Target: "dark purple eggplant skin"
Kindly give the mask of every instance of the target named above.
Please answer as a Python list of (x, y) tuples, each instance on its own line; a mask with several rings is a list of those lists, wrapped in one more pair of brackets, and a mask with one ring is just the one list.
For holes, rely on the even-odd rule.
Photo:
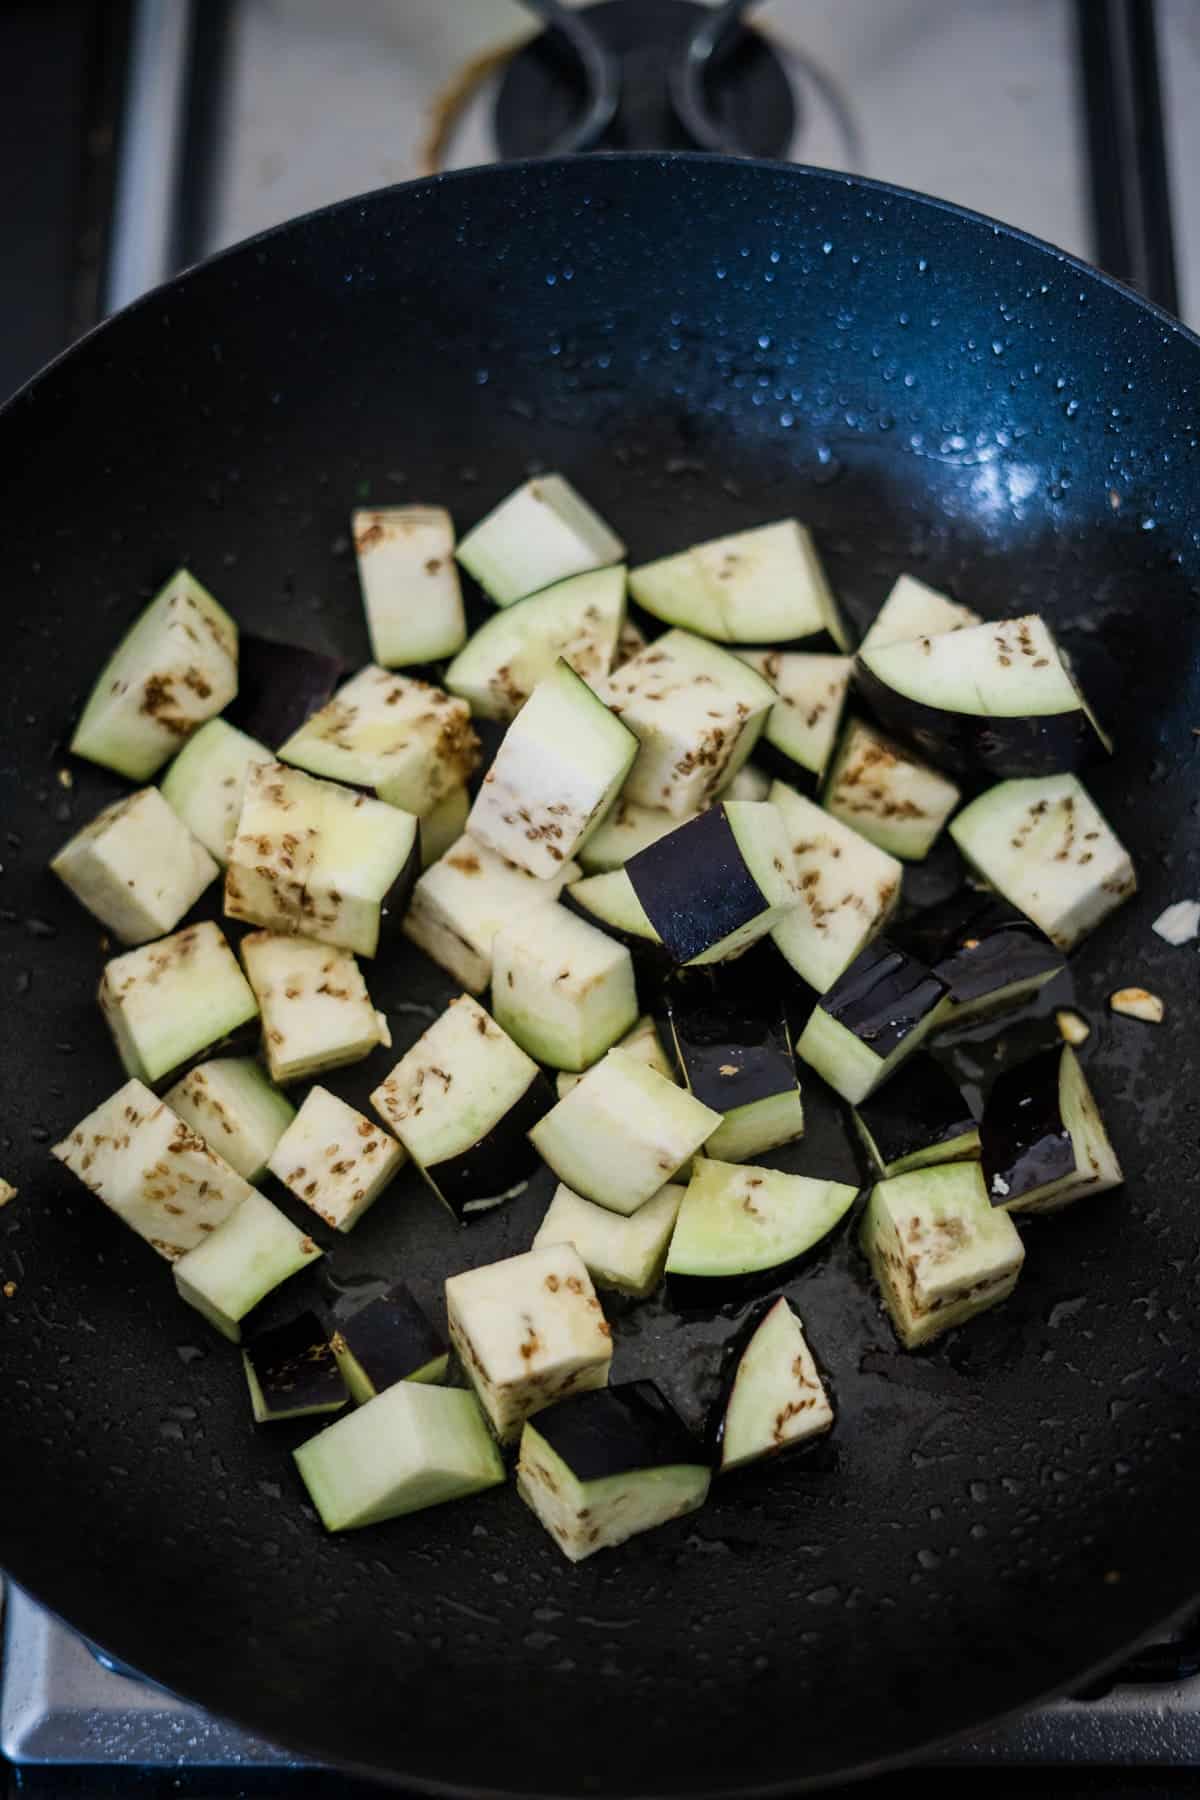
[(781, 995), (762, 1009), (747, 1006), (747, 997), (738, 993), (738, 961), (719, 975), (704, 968), (675, 983), (666, 1000), (677, 1064), (693, 1096), (722, 1114), (787, 1091), (796, 1084), (796, 1072)]
[(718, 804), (633, 856), (624, 867), (643, 908), (676, 964), (685, 964), (761, 914), (769, 904), (744, 861), (723, 805)]
[(885, 1060), (940, 1003), (947, 991), (946, 984), (919, 960), (910, 956), (886, 938), (879, 938), (866, 947), (819, 1002), (824, 1011)]
[(526, 1135), (555, 1104), (556, 1096), (546, 1076), (539, 1070), (524, 1092), (484, 1135), (454, 1156), (426, 1168), (422, 1171), (459, 1222), (469, 1222), (471, 1215), (464, 1211), (469, 1202), (490, 1199), (532, 1176), (541, 1165), (540, 1156)]
[(959, 894), (917, 913), (890, 932), (894, 942), (924, 962), (947, 984), (954, 1002), (973, 1001), (1018, 981), (1044, 974), (1048, 980), (1065, 966), (1064, 958), (1030, 920), (1002, 900), (965, 888)]
[(853, 678), (855, 689), (881, 724), (933, 763), (955, 776), (993, 780), (1014, 777), (1032, 777), (1084, 768), (1106, 756), (1103, 744), (1082, 707), (1070, 713), (1013, 717), (983, 716), (951, 712), (912, 700), (881, 681), (859, 658), (855, 663)]
[(536, 1415), (531, 1425), (582, 1484), (633, 1472), (680, 1465), (709, 1466), (710, 1459), (701, 1444), (687, 1430), (653, 1381), (639, 1380), (606, 1387), (570, 1397)]
[(243, 1349), (257, 1379), (267, 1408), (281, 1413), (304, 1407), (325, 1406), (348, 1400), (348, 1392), (330, 1346), (329, 1334), (315, 1313), (309, 1310), (284, 1323), (248, 1337)]
[(433, 1326), (405, 1283), (397, 1282), (364, 1303), (333, 1309), (336, 1331), (378, 1392), (413, 1374), (448, 1351), (447, 1342)]
[[(1062, 1046), (1043, 1052), (1003, 1072), (994, 1083), (986, 1101), (980, 1126), (983, 1175), (992, 1204), (1006, 1204), (1048, 1183), (1075, 1173), (1077, 1162), (1074, 1146), (1060, 1109), (1059, 1089)], [(993, 1185), (998, 1176), (1003, 1187)]]
[(244, 633), (239, 638), (237, 695), (223, 716), (232, 724), (274, 751), (329, 700), (351, 671), (339, 657), (294, 644), (280, 642)]
[(906, 1061), (878, 1092), (859, 1104), (857, 1112), (868, 1129), (884, 1163), (889, 1165), (903, 1158), (965, 1135), (975, 1129), (975, 1117), (953, 1079), (931, 1056), (919, 1054)]

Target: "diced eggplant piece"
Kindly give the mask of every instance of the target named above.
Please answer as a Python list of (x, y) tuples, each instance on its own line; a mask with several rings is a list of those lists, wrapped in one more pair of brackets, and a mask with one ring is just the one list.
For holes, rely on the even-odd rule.
[(627, 616), (620, 630), (612, 665), (613, 669), (620, 668), (647, 647), (647, 639), (637, 623)]
[(787, 785), (775, 781), (769, 798), (781, 814), (792, 854), (799, 903), (772, 928), (772, 939), (784, 958), (811, 987), (822, 994), (835, 982), (888, 923), (899, 899), (903, 870), (898, 861)]
[(438, 1383), (444, 1379), (448, 1363), (448, 1347), (403, 1282), (397, 1282), (348, 1312), (339, 1312), (332, 1341), (333, 1353), (355, 1404), (360, 1406), (398, 1381)]
[(834, 1413), (799, 1320), (786, 1298), (780, 1296), (758, 1314), (736, 1365), (724, 1405), (718, 1435), (721, 1474), (766, 1458), (819, 1436), (832, 1428)]
[(452, 849), (464, 833), (470, 806), (470, 798), (465, 785), (453, 789), (442, 798), (431, 811), (419, 820), (420, 853), (422, 870), (426, 870)]
[(1038, 779), (1006, 781), (990, 789), (965, 808), (951, 824), (950, 833), (962, 854), (986, 881), (1037, 925), (1059, 950), (1070, 950), (1137, 889), (1133, 862), (1078, 779), (1069, 773)]
[(771, 684), (777, 696), (765, 723), (756, 755), (777, 775), (815, 794), (820, 785), (834, 749), (853, 666), (852, 657), (772, 650), (738, 651), (739, 657)]
[(503, 1464), (473, 1395), (461, 1390), (401, 1381), (326, 1428), (293, 1452), (298, 1471), (327, 1530), (334, 1531), (365, 1527), (483, 1491), (505, 1481)]
[(515, 919), (498, 933), (493, 944), (493, 1010), (497, 1023), (537, 1061), (552, 1068), (580, 1071), (594, 1063), (637, 1021), (638, 1007), (632, 960), (627, 948), (557, 903)]
[(674, 961), (638, 899), (625, 868), (572, 881), (561, 893), (562, 904), (589, 922), (598, 926), (630, 950), (637, 966), (648, 972), (666, 973), (674, 967)]
[(197, 727), (223, 710), (238, 689), (238, 631), (233, 619), (186, 569), (179, 569), (137, 619), (103, 669), (80, 718), (70, 745), (73, 753), (141, 782), (151, 777)]
[(860, 646), (860, 652), (881, 649), (888, 645), (924, 637), (932, 637), (982, 623), (980, 616), (907, 573), (898, 577)]
[(857, 1189), (849, 1184), (783, 1172), (761, 1166), (725, 1162), (705, 1156), (698, 1158), (682, 1203), (665, 1265), (670, 1290), (676, 1299), (718, 1304), (730, 1289), (737, 1290), (751, 1278), (779, 1275), (831, 1232), (855, 1200)]
[(230, 725), (225, 719), (215, 718), (200, 727), (174, 759), (160, 785), (163, 799), (200, 843), (222, 864), (227, 863), (243, 803), (248, 772), (253, 765), (273, 762), (273, 755), (261, 743)]
[(759, 802), (768, 800), (771, 783), (771, 777), (753, 764), (747, 763), (740, 767), (722, 790), (721, 797), (726, 800), (737, 800)]
[(1063, 958), (1041, 931), (1019, 911), (992, 895), (968, 888), (938, 904), (921, 910), (898, 927), (892, 935), (901, 947), (928, 965), (948, 987), (938, 1026), (955, 1026), (997, 1013), (1028, 998), (1065, 967)]
[(361, 971), (352, 955), (311, 939), (260, 932), (244, 937), (240, 949), (246, 972), (261, 1009), (263, 1045), (271, 1078), (282, 1085), (361, 1060), (379, 1046), (391, 1045), (386, 1017), (373, 1007)]
[(551, 673), (540, 682), (510, 727), (474, 801), (468, 821), (470, 835), (543, 880), (555, 875), (612, 805), (638, 752), (637, 738), (561, 658)]
[(420, 816), (427, 814), (448, 793), (466, 783), (479, 761), (479, 748), (467, 705), (432, 684), (370, 664), (339, 688), (334, 697), (286, 740), (279, 751), (280, 760), (320, 777), (373, 790), (380, 801)]
[[(672, 1082), (677, 1082), (677, 1072), (674, 1064), (663, 1048), (654, 1019), (648, 1015), (642, 1015), (614, 1047), (622, 1049)], [(556, 1077), (557, 1096), (561, 1100), (583, 1078), (581, 1073), (562, 1071)]]
[(343, 1233), (350, 1231), (391, 1181), (405, 1160), (404, 1150), (386, 1132), (327, 1089), (317, 1084), (310, 1090), (298, 1112), (273, 1150), (268, 1165), (271, 1172), (329, 1226)]
[(533, 1242), (533, 1249), (564, 1242), (574, 1246), (598, 1287), (612, 1288), (636, 1298), (645, 1298), (658, 1286), (664, 1270), (667, 1251), (685, 1189), (682, 1185), (667, 1184), (631, 1216), (622, 1216), (581, 1197), (560, 1182)]
[(125, 944), (141, 944), (171, 931), (218, 874), (218, 865), (171, 809), (157, 789), (150, 786), (109, 806), (65, 844), (49, 865), (82, 904)]
[(626, 870), (635, 895), (676, 963), (712, 963), (731, 957), (768, 933), (797, 902), (792, 857), (782, 816), (771, 803), (729, 801), (718, 804), (631, 858)]
[(872, 1094), (920, 1045), (939, 1020), (940, 1004), (947, 992), (946, 985), (924, 965), (882, 938), (865, 949), (821, 998), (796, 1045), (796, 1054), (811, 1065), (841, 1097), (856, 1106)]
[(622, 868), (632, 856), (672, 832), (688, 820), (675, 818), (663, 809), (644, 806), (621, 795), (604, 819), (588, 837), (577, 853), (580, 865), (588, 875), (608, 872)]
[(775, 697), (769, 684), (732, 654), (687, 631), (672, 630), (613, 672), (602, 689), (610, 706), (637, 736), (637, 754), (623, 796), (642, 805), (665, 809), (679, 820), (702, 809), (734, 776), (754, 749)]
[(804, 1112), (781, 998), (768, 1009), (750, 1005), (734, 968), (720, 976), (698, 973), (672, 992), (667, 1004), (677, 1059), (689, 1092), (722, 1116), (722, 1123), (705, 1143), (705, 1156), (738, 1163), (797, 1139), (804, 1132)]
[(980, 1130), (985, 1188), (993, 1206), (1018, 1213), (1056, 1211), (1080, 1198), (1110, 1190), (1123, 1182), (1123, 1172), (1074, 1049), (1064, 1043), (1001, 1073), (989, 1093)]
[(420, 852), (417, 820), (412, 814), (331, 782), (317, 779), (279, 763), (257, 764), (248, 772), (244, 802), (226, 873), (225, 908), (228, 915), (280, 933), (295, 932), (363, 955), (374, 956), (384, 929), (400, 923), (419, 874)]
[(536, 686), (551, 673), (560, 657), (588, 683), (604, 679), (612, 668), (620, 632), (625, 619), (625, 568), (619, 565), (571, 576), (490, 617), (473, 635), (446, 672), (447, 689), (468, 702), (474, 716), (507, 722), (515, 718)]
[(906, 860), (922, 861), (932, 848), (962, 797), (958, 786), (907, 751), (895, 741), (860, 719), (853, 719), (842, 734), (829, 774), (823, 797), (824, 806), (886, 852)]
[(572, 1563), (696, 1510), (706, 1499), (712, 1474), (701, 1451), (652, 1381), (637, 1381), (572, 1398), (523, 1428), (517, 1475), (517, 1490)]
[(272, 1151), (295, 1117), (295, 1108), (269, 1080), (257, 1062), (250, 1058), (219, 1058), (198, 1065), (165, 1094), (165, 1103), (250, 1183), (256, 1183), (266, 1169)]
[(54, 1146), (51, 1153), (125, 1223), (168, 1260), (175, 1260), (204, 1242), (253, 1192), (245, 1180), (140, 1081), (132, 1079), (79, 1123), (65, 1140)]
[(578, 876), (578, 865), (569, 861), (559, 865), (554, 876), (542, 881), (465, 834), (418, 879), (402, 928), (407, 937), (473, 994), (481, 993), (492, 980), (492, 947), (496, 934), (508, 920), (553, 905), (566, 883)]
[(97, 997), (126, 1072), (152, 1087), (179, 1077), (195, 1060), (236, 1041), (236, 1034), (259, 1016), (255, 997), (218, 925), (205, 921), (110, 960), (105, 966)]
[(625, 544), (561, 475), (553, 473), (535, 477), (512, 492), (465, 536), (458, 547), (457, 558), (498, 606), (503, 607), (570, 577), (624, 561)]
[(525, 1420), (566, 1396), (606, 1385), (613, 1352), (612, 1336), (582, 1258), (568, 1242), (537, 1249), (452, 1276), (445, 1283), (450, 1338), (492, 1428), (501, 1443), (515, 1441)]
[(617, 1213), (631, 1215), (654, 1196), (699, 1149), (722, 1121), (717, 1113), (624, 1050), (610, 1050), (530, 1133), (533, 1145), (563, 1183), (582, 1196)]
[(471, 997), (458, 996), (410, 1049), (371, 1096), (371, 1103), (414, 1160), (426, 1182), (459, 1220), (504, 1199), (534, 1172), (538, 1160), (526, 1135), (554, 1103), (552, 1089), (535, 1063)]
[(717, 640), (738, 643), (767, 643), (826, 636), (840, 651), (849, 648), (846, 632), (809, 531), (794, 519), (787, 519), (693, 546), (688, 550), (630, 571), (630, 591), (635, 600), (656, 618)]
[(860, 651), (854, 677), (861, 693), (882, 724), (951, 772), (1002, 777), (1036, 776), (1079, 767), (1110, 746), (1065, 662), (1047, 625), (1037, 614)]
[(328, 1334), (314, 1312), (308, 1311), (281, 1325), (254, 1334), (243, 1347), (243, 1363), (256, 1424), (341, 1411), (348, 1401), (347, 1387), (331, 1347)]
[(900, 1341), (907, 1348), (914, 1349), (1009, 1297), (1025, 1257), (1021, 1238), (1008, 1215), (990, 1204), (979, 1163), (971, 1161), (916, 1170), (881, 1182), (874, 1187), (862, 1223), (860, 1241)]
[(976, 1120), (954, 1081), (939, 1064), (927, 1055), (917, 1055), (901, 1068), (879, 1091), (854, 1110), (855, 1125), (877, 1173), (885, 1178), (939, 1163), (979, 1158), (980, 1136)]
[(242, 1203), (201, 1243), (184, 1254), (173, 1265), (174, 1280), (180, 1297), (204, 1316), (223, 1336), (240, 1343), (242, 1319), (270, 1292), (297, 1273), (315, 1263), (322, 1253), (314, 1242), (255, 1189), (250, 1189)]
[(466, 640), (465, 616), (455, 555), (455, 532), (450, 514), (441, 507), (410, 505), (375, 509), (357, 508), (352, 515), (352, 532), (373, 660), (387, 669), (437, 661), (456, 653)]
[(312, 715), (325, 707), (348, 672), (346, 664), (338, 657), (300, 645), (244, 634), (240, 641), (237, 697), (225, 712), (228, 722), (245, 734), (269, 747), (273, 753)]

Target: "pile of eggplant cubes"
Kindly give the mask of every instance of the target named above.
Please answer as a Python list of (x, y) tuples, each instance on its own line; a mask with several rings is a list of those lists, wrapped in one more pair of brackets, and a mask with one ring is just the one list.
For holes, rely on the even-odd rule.
[[(1060, 1207), (1122, 1180), (1098, 1108), (1068, 1041), (1002, 1073), (978, 1122), (943, 1065), (925, 1054), (931, 1035), (1028, 998), (1136, 884), (1133, 866), (1075, 772), (1109, 744), (1040, 616), (986, 622), (908, 575), (899, 579), (854, 657), (809, 533), (787, 518), (626, 571), (622, 541), (561, 476), (547, 474), (520, 486), (458, 544), (444, 510), (410, 506), (356, 512), (353, 533), (375, 663), (355, 673), (312, 651), (248, 638), (187, 570), (170, 579), (112, 654), (81, 716), (71, 749), (142, 786), (103, 811), (53, 859), (58, 877), (127, 949), (105, 964), (98, 997), (128, 1079), (53, 1150), (60, 1162), (171, 1263), (179, 1295), (232, 1341), (259, 1302), (321, 1251), (255, 1184), (271, 1177), (328, 1226), (347, 1233), (408, 1159), (457, 1220), (510, 1199), (544, 1159), (560, 1182), (529, 1251), (488, 1266), (466, 1266), (445, 1283), (449, 1344), (398, 1282), (329, 1327), (310, 1310), (248, 1338), (242, 1353), (255, 1420), (338, 1414), (293, 1454), (327, 1528), (361, 1527), (503, 1482), (500, 1446), (519, 1442), (518, 1491), (575, 1561), (702, 1504), (712, 1476), (826, 1432), (834, 1415), (799, 1318), (782, 1296), (753, 1313), (705, 1449), (649, 1381), (609, 1385), (613, 1340), (596, 1288), (647, 1297), (664, 1278), (691, 1305), (720, 1304), (732, 1279), (774, 1285), (849, 1212), (855, 1186), (759, 1162), (805, 1132), (800, 1074), (842, 1097), (877, 1175), (860, 1227), (860, 1246), (901, 1344), (916, 1349), (1011, 1293), (1025, 1254), (1013, 1216)], [(363, 1116), (322, 1081), (391, 1040), (358, 960), (385, 954), (401, 932), (464, 990), (394, 1065)], [(904, 863), (923, 860), (947, 826), (974, 879), (947, 902), (900, 910)], [(225, 919), (247, 928), (233, 948), (217, 922), (179, 924), (223, 871)], [(477, 580), (496, 609), (467, 640), (458, 565)], [(650, 641), (626, 616), (626, 591), (664, 630)], [(499, 744), (485, 774), (474, 720)], [(393, 671), (441, 665), (442, 685)], [(451, 1346), (466, 1385), (445, 1385)]]

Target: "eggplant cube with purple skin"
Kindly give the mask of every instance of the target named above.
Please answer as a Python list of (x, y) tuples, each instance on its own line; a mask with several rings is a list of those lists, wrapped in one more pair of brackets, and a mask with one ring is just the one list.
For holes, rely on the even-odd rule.
[(841, 819), (889, 854), (914, 862), (925, 859), (962, 797), (959, 787), (866, 721), (852, 718), (844, 730), (828, 774), (823, 802), (832, 815)]
[(309, 1091), (301, 1107), (277, 1143), (267, 1165), (270, 1171), (329, 1226), (343, 1233), (350, 1231), (388, 1185), (405, 1161), (404, 1150), (391, 1136), (327, 1089), (317, 1084)]
[(254, 995), (218, 925), (204, 921), (110, 960), (105, 966), (98, 997), (126, 1073), (152, 1086), (165, 1082), (257, 1018), (258, 1008)]
[(407, 1052), (371, 1096), (371, 1102), (415, 1162), (428, 1185), (459, 1219), (498, 1203), (536, 1170), (537, 1156), (527, 1135), (553, 1104), (553, 1092), (543, 1072), (475, 1000), (459, 995)]
[(175, 1284), (181, 1298), (207, 1318), (222, 1335), (237, 1343), (241, 1338), (241, 1321), (271, 1290), (314, 1263), (322, 1253), (313, 1241), (262, 1195), (252, 1188), (242, 1203), (204, 1241), (179, 1258), (173, 1265)]
[(661, 808), (679, 819), (700, 811), (733, 777), (751, 753), (776, 699), (770, 684), (731, 653), (686, 631), (673, 629), (612, 673), (603, 689), (610, 706), (637, 736), (638, 750), (623, 797), (648, 807)]
[(798, 902), (793, 860), (781, 813), (769, 802), (729, 801), (720, 803), (632, 857), (625, 870), (638, 902), (673, 960), (679, 964), (717, 962), (738, 954), (781, 922)]
[(830, 1430), (835, 1416), (800, 1322), (786, 1298), (780, 1297), (760, 1312), (735, 1367), (720, 1423), (720, 1472), (725, 1473), (799, 1445)]
[(361, 1405), (398, 1381), (443, 1382), (449, 1361), (446, 1341), (431, 1323), (404, 1282), (396, 1282), (360, 1304), (337, 1312), (332, 1349), (355, 1404)]
[(567, 1396), (606, 1385), (613, 1352), (612, 1336), (584, 1263), (572, 1244), (559, 1243), (457, 1274), (445, 1282), (450, 1338), (496, 1436), (502, 1443), (515, 1440), (525, 1419)]
[(1105, 1192), (1123, 1183), (1123, 1172), (1074, 1049), (1064, 1044), (1006, 1070), (997, 1078), (987, 1098), (980, 1132), (985, 1183), (992, 1205), (1017, 1213), (1054, 1211), (1086, 1196)]
[(939, 1026), (953, 1027), (1003, 1011), (1029, 998), (1065, 967), (1064, 958), (1037, 927), (1018, 910), (996, 896), (969, 888), (908, 918), (895, 935), (901, 946), (927, 964), (949, 989), (941, 1007)]
[(915, 1170), (875, 1184), (860, 1230), (860, 1241), (896, 1331), (906, 1349), (918, 1347), (1008, 1297), (1014, 1287), (1026, 1254), (1020, 1236), (1007, 1213), (991, 1205), (979, 1163), (965, 1162)]
[(141, 944), (172, 930), (218, 874), (217, 864), (156, 789), (151, 786), (110, 805), (65, 844), (49, 865), (75, 897), (125, 944)]
[(507, 731), (467, 818), (470, 835), (542, 880), (554, 877), (613, 803), (639, 750), (636, 737), (562, 658), (539, 684)]
[(305, 1312), (279, 1326), (254, 1334), (244, 1345), (243, 1362), (255, 1423), (262, 1423), (335, 1412), (345, 1407), (349, 1395), (327, 1334), (314, 1312)]
[(919, 1047), (940, 1020), (940, 1008), (947, 992), (946, 985), (923, 964), (882, 938), (865, 949), (820, 999), (796, 1044), (796, 1055), (810, 1065), (842, 1098), (857, 1106), (885, 1082), (895, 1069)]
[(740, 1162), (788, 1143), (804, 1134), (803, 1108), (782, 997), (769, 1006), (748, 1004), (735, 966), (722, 976), (697, 973), (672, 991), (667, 1002), (677, 1060), (690, 1093), (721, 1114), (724, 1121), (706, 1142), (705, 1155), (729, 1162)]
[(360, 968), (352, 954), (309, 938), (257, 932), (242, 939), (241, 953), (249, 980), (261, 1007), (263, 1047), (272, 1081), (285, 1084), (363, 1059), (379, 1046), (391, 1043), (386, 1017), (373, 1006)]
[(937, 1163), (979, 1158), (980, 1132), (970, 1108), (951, 1076), (931, 1057), (920, 1053), (907, 1062), (876, 1093), (856, 1107), (853, 1116), (856, 1128), (878, 1174), (887, 1177)]

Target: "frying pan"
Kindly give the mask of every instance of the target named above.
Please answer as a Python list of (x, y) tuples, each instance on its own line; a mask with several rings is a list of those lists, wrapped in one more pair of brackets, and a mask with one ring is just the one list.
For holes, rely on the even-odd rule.
[[(879, 1765), (1079, 1681), (1200, 1594), (1196, 962), (1149, 930), (1166, 903), (1199, 892), (1194, 796), (1198, 674), (1200, 343), (1167, 316), (1059, 252), (955, 207), (817, 170), (686, 156), (604, 156), (487, 169), (388, 190), (287, 225), (187, 274), (115, 318), (42, 375), (0, 414), (4, 620), (0, 970), (4, 1173), (22, 1192), (0, 1216), (1, 1354), (0, 1563), (81, 1631), (167, 1687), (287, 1745), (428, 1791), (531, 1794), (779, 1791)], [(1120, 747), (1093, 789), (1139, 866), (1143, 889), (1075, 959), (1075, 1002), (1095, 1025), (1086, 1056), (1128, 1174), (1125, 1189), (1028, 1226), (1028, 1265), (1013, 1300), (920, 1356), (897, 1351), (847, 1230), (788, 1285), (834, 1390), (839, 1422), (825, 1450), (718, 1483), (704, 1512), (572, 1569), (509, 1490), (339, 1539), (323, 1537), (291, 1472), (288, 1429), (252, 1431), (237, 1358), (180, 1304), (163, 1265), (48, 1159), (47, 1146), (119, 1081), (93, 994), (102, 956), (97, 929), (45, 872), (48, 855), (118, 787), (91, 768), (59, 785), (70, 718), (116, 634), (174, 565), (186, 562), (250, 628), (367, 659), (346, 515), (361, 500), (441, 500), (464, 526), (535, 467), (561, 468), (624, 531), (635, 559), (793, 511), (812, 524), (852, 618), (862, 627), (899, 570), (912, 569), (994, 617), (1042, 608), (1096, 689)], [(336, 1281), (402, 1273), (431, 1305), (447, 1270), (525, 1249), (550, 1192), (547, 1179), (463, 1233), (414, 1180), (394, 1189), (329, 1261)], [(729, 1316), (679, 1318), (654, 1303), (614, 1310), (620, 1375), (658, 1375), (687, 1411), (704, 1401)], [(453, 991), (447, 979), (411, 951), (369, 969), (402, 1051)], [(852, 1152), (809, 1082), (814, 1125), (795, 1165), (838, 1174)], [(1167, 996), (1161, 1030), (1108, 1014), (1105, 996), (1135, 981)], [(360, 1102), (391, 1061), (384, 1051), (335, 1084)]]

